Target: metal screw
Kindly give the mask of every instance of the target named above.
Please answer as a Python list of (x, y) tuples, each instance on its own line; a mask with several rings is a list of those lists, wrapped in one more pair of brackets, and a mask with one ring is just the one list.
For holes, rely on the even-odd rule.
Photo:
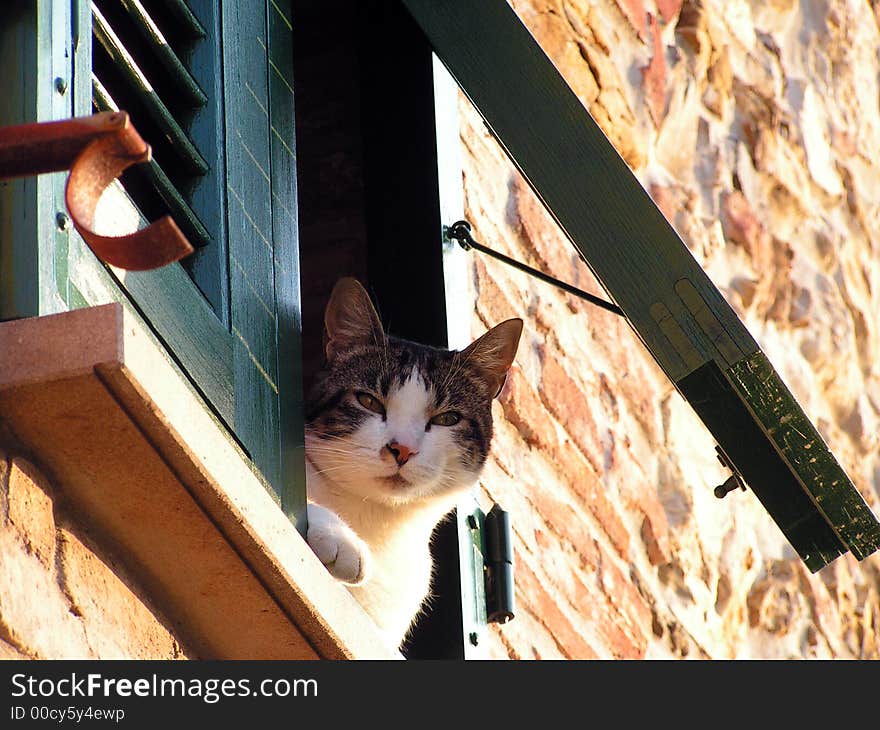
[(62, 95), (66, 93), (67, 87), (67, 81), (60, 77), (57, 77), (54, 81), (54, 86), (57, 92)]
[(58, 230), (63, 231), (69, 230), (70, 223), (70, 219), (68, 215), (64, 212), (58, 212), (56, 215), (56, 223)]
[(477, 632), (471, 632), (469, 635), (469, 639), (470, 643), (474, 646), (477, 646), (479, 643), (479, 636)]

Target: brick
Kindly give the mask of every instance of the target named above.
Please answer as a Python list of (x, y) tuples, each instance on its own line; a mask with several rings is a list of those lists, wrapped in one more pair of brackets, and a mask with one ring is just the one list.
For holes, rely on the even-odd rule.
[(650, 635), (651, 631), (652, 615), (651, 608), (639, 589), (637, 580), (630, 574), (624, 573), (611, 555), (602, 554), (601, 571), (596, 574), (600, 579), (602, 590), (606, 596), (611, 606), (623, 616), (631, 630), (633, 636), (642, 638)]
[[(637, 593), (635, 597), (641, 604), (631, 605), (633, 598), (629, 592), (621, 591), (619, 595), (609, 596), (605, 590), (603, 577), (609, 569), (619, 577), (610, 579), (615, 586), (619, 580), (620, 572), (610, 563), (615, 559), (588, 537), (587, 541), (591, 546), (590, 565), (584, 565), (584, 554), (575, 554), (570, 550), (560, 550), (560, 545), (553, 542), (552, 537), (545, 536), (540, 561), (540, 569), (547, 574), (542, 583), (553, 595), (559, 611), (565, 613), (565, 606), (570, 605), (576, 612), (577, 620), (572, 619), (572, 628), (582, 633), (588, 630), (589, 642), (594, 649), (605, 648), (608, 655), (617, 658), (639, 658), (643, 656), (647, 645), (643, 619), (644, 602)], [(526, 580), (522, 587), (523, 593), (530, 596), (535, 603), (543, 606), (541, 617), (546, 616), (548, 608), (544, 599), (536, 595), (534, 586)], [(519, 562), (517, 562), (517, 581), (520, 582)], [(575, 565), (572, 558), (581, 562)], [(552, 629), (556, 626), (548, 623)]]
[[(580, 552), (582, 557), (588, 557), (592, 564), (577, 573), (577, 580), (570, 585), (569, 597), (579, 605), (590, 605), (595, 607), (594, 620), (609, 620), (618, 625), (630, 637), (628, 641), (640, 646), (644, 644), (651, 631), (652, 614), (650, 606), (639, 590), (635, 581), (618, 567), (619, 557), (608, 552), (599, 542), (593, 541), (592, 549)], [(592, 596), (589, 600), (585, 591)]]
[(645, 546), (650, 563), (655, 566), (667, 563), (671, 560), (671, 548), (669, 536), (669, 525), (665, 510), (660, 500), (656, 485), (635, 465), (628, 458), (624, 460), (630, 465), (629, 474), (618, 480), (621, 496), (627, 508), (641, 515), (640, 536)]
[(642, 68), (642, 85), (648, 108), (655, 125), (659, 127), (666, 115), (666, 87), (667, 67), (665, 57), (665, 51), (658, 22), (656, 16), (651, 15), (649, 23), (653, 42), (653, 55), (648, 65)]
[(536, 256), (543, 271), (566, 281), (571, 281), (574, 273), (573, 259), (576, 255), (564, 235), (550, 216), (543, 204), (528, 185), (522, 178), (516, 178), (513, 183), (512, 190), (522, 234), (532, 253)]
[(536, 493), (528, 498), (547, 527), (547, 531), (535, 530), (536, 544), (545, 551), (551, 544), (548, 532), (560, 539), (576, 554), (583, 565), (592, 570), (599, 564), (599, 548), (587, 522), (571, 505), (557, 497), (547, 488), (536, 490)]
[(560, 468), (563, 476), (586, 509), (590, 511), (609, 538), (621, 558), (628, 559), (630, 535), (616, 509), (605, 493), (606, 489), (589, 463), (579, 453), (569, 450), (563, 454), (554, 449), (551, 452), (551, 457)]
[[(513, 373), (499, 413), (499, 489), (514, 494), (520, 556), (534, 576), (520, 572), (522, 609), (513, 625), (497, 631), (496, 655), (520, 658), (560, 656), (570, 644), (563, 632), (551, 646), (547, 633), (559, 619), (601, 656), (779, 656), (877, 656), (880, 607), (871, 567), (845, 556), (814, 577), (798, 563), (798, 582), (763, 575), (779, 555), (781, 535), (734, 529), (747, 517), (713, 509), (696, 520), (689, 482), (718, 466), (697, 458), (678, 424), (680, 398), (624, 320), (577, 310), (583, 331), (573, 338), (562, 298), (537, 284), (522, 298), (517, 276), (506, 277), (486, 264), (509, 301), (527, 303), (533, 345), (545, 340), (546, 351), (577, 386), (563, 402), (572, 412), (551, 408), (547, 383), (535, 378), (536, 351), (520, 362), (529, 379)], [(826, 392), (841, 387), (840, 368), (832, 368), (834, 336), (805, 340), (807, 332), (792, 329), (807, 319), (864, 346), (850, 357), (854, 387), (869, 379), (876, 330), (868, 314), (877, 293), (875, 270), (846, 262), (869, 260), (862, 250), (875, 164), (855, 161), (855, 116), (820, 117), (812, 132), (814, 142), (827, 137), (832, 156), (812, 161), (802, 148), (811, 126), (801, 98), (823, 86), (816, 74), (791, 81), (776, 61), (785, 55), (765, 33), (752, 47), (752, 24), (723, 10), (727, 6), (691, 0), (617, 0), (609, 4), (516, 0), (517, 11), (533, 18), (556, 66), (569, 77), (579, 65), (588, 71), (587, 108), (632, 168), (634, 157), (646, 161), (641, 176), (661, 210), (712, 274), (744, 320), (776, 350), (843, 464), (868, 486), (877, 481), (862, 427), (847, 422), (852, 402)], [(466, 143), (468, 201), (481, 216), (506, 231), (502, 245), (536, 267), (568, 280), (571, 263), (540, 203), (500, 160), (480, 125)], [(865, 18), (843, 10), (826, 38), (830, 55), (838, 57)], [(657, 149), (685, 128), (704, 142), (699, 158), (683, 162)], [(835, 164), (846, 182), (845, 198), (825, 193), (811, 180), (809, 166)], [(771, 26), (787, 19), (792, 2), (762, 12)], [(837, 95), (858, 100), (852, 76), (842, 74)], [(558, 18), (568, 18), (567, 43), (560, 43)], [(688, 87), (687, 103), (670, 103), (674, 93)], [(539, 587), (551, 596), (562, 620), (543, 601)], [(555, 340), (564, 340), (572, 351), (562, 358)], [(653, 125), (662, 125), (669, 139), (657, 139)], [(608, 374), (607, 389), (596, 385), (601, 372)], [(811, 297), (792, 287), (793, 283), (810, 288)], [(627, 565), (627, 542), (636, 567)], [(828, 205), (840, 214), (828, 219)]]
[(668, 23), (677, 17), (683, 4), (683, 0), (656, 0), (657, 8), (664, 23)]
[(643, 0), (616, 0), (617, 5), (638, 35), (640, 39), (647, 40), (647, 18), (648, 14), (644, 4)]
[(493, 624), (489, 627), (490, 642), (489, 650), (491, 659), (536, 660), (546, 659), (558, 660), (567, 658), (551, 632), (533, 612), (531, 606), (517, 603), (515, 620), (503, 625)]
[(30, 553), (34, 554), (48, 569), (54, 565), (56, 537), (51, 489), (46, 479), (34, 465), (18, 456), (12, 459), (8, 480), (8, 520), (15, 528)]
[(486, 266), (482, 260), (475, 258), (476, 282), (477, 287), (476, 298), (476, 311), (481, 315), (488, 326), (492, 326), (510, 318), (524, 316), (524, 307), (517, 307), (508, 297), (497, 283), (493, 275), (489, 273)]
[(101, 658), (162, 659), (180, 658), (182, 652), (177, 641), (135, 591), (121, 566), (107, 556), (102, 556), (67, 526), (59, 529), (59, 582), (75, 613), (81, 617), (88, 641)]
[(586, 395), (581, 388), (568, 374), (560, 364), (555, 352), (546, 354), (543, 360), (543, 366), (539, 391), (541, 398), (549, 410), (557, 419), (583, 454), (588, 458), (593, 467), (597, 472), (601, 471), (601, 456), (602, 450), (597, 426), (587, 405)]
[(499, 432), (499, 448), (493, 447), (493, 457), (487, 463), (481, 481), (491, 485), (491, 498), (503, 505), (512, 515), (514, 533), (524, 548), (536, 553), (541, 551), (540, 539), (565, 541), (572, 551), (589, 550), (594, 540), (587, 520), (563, 497), (566, 487), (559, 475), (543, 456), (517, 447), (509, 435)]
[[(512, 527), (516, 531), (523, 528), (526, 522), (531, 520), (534, 511), (531, 503), (527, 501), (525, 494), (530, 488), (528, 478), (520, 473), (516, 478), (512, 476), (510, 469), (511, 460), (505, 459), (506, 453), (499, 453), (502, 449), (496, 449), (494, 443), (492, 451), (485, 465), (480, 477), (480, 483), (483, 488), (486, 499), (491, 502), (497, 502), (507, 510), (517, 516)], [(500, 444), (507, 444), (510, 439), (499, 439)], [(525, 514), (526, 518), (520, 518), (519, 514)], [(514, 452), (515, 448), (503, 450)]]
[(547, 591), (545, 587), (548, 581), (539, 579), (518, 555), (516, 561), (517, 601), (530, 608), (535, 617), (540, 617), (540, 624), (550, 631), (560, 650), (568, 659), (597, 659), (599, 655), (558, 606), (558, 598)]
[(0, 524), (5, 524), (8, 520), (8, 487), (10, 467), (9, 459), (5, 452), (0, 449)]
[(619, 554), (624, 558), (628, 557), (630, 536), (619, 515), (605, 494), (605, 490), (589, 463), (570, 442), (559, 442), (555, 429), (547, 435), (546, 444), (539, 450), (543, 457), (524, 451), (505, 435), (504, 427), (499, 424), (498, 433), (493, 440), (492, 451), (496, 464), (526, 490), (528, 507), (521, 505), (520, 509), (532, 509), (542, 514), (554, 510), (554, 520), (568, 531), (564, 535), (573, 545), (578, 546), (588, 529), (581, 517), (572, 512), (570, 507), (553, 494), (553, 484), (557, 483), (556, 490), (568, 488), (571, 500), (592, 514)]
[(627, 411), (633, 417), (644, 432), (644, 437), (652, 444), (663, 443), (664, 437), (662, 431), (659, 404), (663, 396), (670, 388), (666, 377), (653, 359), (648, 356), (640, 343), (627, 344), (632, 340), (628, 331), (623, 338), (624, 343), (620, 349), (621, 362), (614, 383), (614, 388), (621, 400), (626, 403)]
[(514, 624), (508, 624), (503, 626), (498, 624), (491, 624), (487, 635), (488, 645), (486, 649), (489, 660), (519, 660), (523, 658), (517, 646), (519, 642), (513, 642), (508, 638), (507, 633), (508, 628)]
[(654, 182), (649, 185), (649, 193), (654, 203), (670, 224), (674, 226), (678, 209), (678, 205), (674, 191), (668, 186)]
[(528, 382), (520, 368), (514, 364), (510, 371), (506, 386), (499, 399), (505, 417), (517, 430), (528, 445), (536, 448), (545, 449), (555, 440), (555, 427), (533, 386)]
[(608, 649), (611, 656), (616, 659), (643, 659), (647, 646), (647, 640), (644, 636), (635, 634), (625, 623), (623, 617), (607, 597), (600, 592), (590, 588), (579, 579), (575, 579), (574, 604), (589, 609), (591, 626), (594, 632), (603, 642)]
[(650, 563), (655, 566), (669, 563), (672, 557), (665, 515), (661, 511), (662, 519), (653, 518), (647, 515), (643, 517), (640, 535), (645, 545)]

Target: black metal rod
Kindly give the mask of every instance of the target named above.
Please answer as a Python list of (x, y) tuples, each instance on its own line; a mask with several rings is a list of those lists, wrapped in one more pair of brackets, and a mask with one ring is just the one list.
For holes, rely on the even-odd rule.
[(604, 309), (620, 316), (625, 316), (623, 310), (618, 306), (526, 265), (499, 252), (493, 250), (474, 240), (470, 232), (471, 226), (467, 221), (461, 220), (448, 227), (446, 231), (446, 236), (451, 239), (455, 239), (463, 249), (468, 250), (473, 248), (542, 281)]

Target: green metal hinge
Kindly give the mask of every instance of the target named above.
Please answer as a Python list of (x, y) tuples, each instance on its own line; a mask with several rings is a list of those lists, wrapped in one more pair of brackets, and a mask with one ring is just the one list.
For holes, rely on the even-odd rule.
[(506, 623), (514, 618), (515, 610), (513, 560), (513, 553), (509, 515), (497, 503), (486, 515), (474, 501), (465, 505), (459, 505), (458, 524), (460, 571), (462, 578), (462, 624), (466, 659), (485, 658), (488, 623)]

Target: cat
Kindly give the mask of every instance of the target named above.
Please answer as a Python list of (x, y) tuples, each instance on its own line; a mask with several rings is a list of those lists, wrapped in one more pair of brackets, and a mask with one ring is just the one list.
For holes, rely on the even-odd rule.
[(365, 289), (355, 278), (342, 278), (336, 283), (325, 310), (325, 369), (319, 373), (307, 399), (305, 432), (308, 503), (307, 543), (333, 576), (346, 585), (393, 647), (401, 648), (427, 597), (433, 568), (429, 545), (433, 529), (477, 479), (486, 460), (492, 436), (491, 402), (500, 392), (515, 356), (523, 326), (522, 319), (509, 319), (492, 328), (460, 352), (440, 349), (387, 335)]

